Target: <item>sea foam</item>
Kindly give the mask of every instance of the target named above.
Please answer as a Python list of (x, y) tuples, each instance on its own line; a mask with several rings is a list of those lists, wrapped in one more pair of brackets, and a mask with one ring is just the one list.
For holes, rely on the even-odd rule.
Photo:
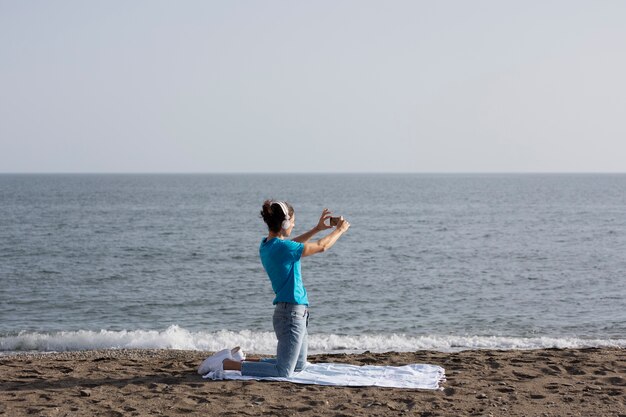
[[(243, 350), (250, 353), (271, 354), (276, 351), (276, 339), (272, 332), (241, 331), (193, 332), (173, 324), (165, 330), (99, 331), (81, 330), (49, 333), (21, 332), (16, 335), (8, 335), (0, 336), (0, 352), (8, 353), (13, 352), (36, 351), (45, 352), (102, 349), (170, 349), (214, 351), (233, 346), (241, 346)], [(361, 352), (368, 350), (373, 352), (431, 350), (440, 351), (455, 351), (473, 349), (499, 349), (508, 350), (549, 348), (626, 347), (626, 339), (585, 339), (573, 337), (537, 337), (531, 338), (488, 336), (460, 336), (438, 335), (409, 336), (401, 334), (366, 334), (360, 335), (312, 334), (309, 338), (309, 353)]]

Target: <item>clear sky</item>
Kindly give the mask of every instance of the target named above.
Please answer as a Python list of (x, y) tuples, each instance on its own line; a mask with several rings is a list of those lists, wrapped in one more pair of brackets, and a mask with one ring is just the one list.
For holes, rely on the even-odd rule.
[(132, 1), (0, 0), (0, 172), (626, 172), (626, 1), (501, 1), (341, 1)]

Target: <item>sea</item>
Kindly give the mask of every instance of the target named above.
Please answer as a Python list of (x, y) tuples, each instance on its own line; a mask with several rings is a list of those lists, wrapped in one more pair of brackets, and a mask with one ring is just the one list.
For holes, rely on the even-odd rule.
[(264, 199), (286, 200), (294, 206), (297, 219), (292, 238), (315, 227), (324, 207), (352, 223), (350, 229), (329, 251), (302, 259), (302, 272), (310, 303), (309, 350), (314, 353), (337, 352), (490, 349), (520, 349), (602, 347), (626, 347), (626, 175), (583, 174), (1, 174), (0, 179), (0, 354), (107, 349), (157, 348), (213, 351), (240, 344), (246, 353), (275, 353), (276, 343), (272, 328), (273, 291), (259, 259), (259, 244), (268, 231), (259, 215)]

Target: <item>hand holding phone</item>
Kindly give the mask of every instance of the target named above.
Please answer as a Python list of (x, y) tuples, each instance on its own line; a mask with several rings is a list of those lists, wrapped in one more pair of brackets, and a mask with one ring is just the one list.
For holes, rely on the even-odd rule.
[(335, 227), (336, 227), (336, 229), (342, 232), (346, 232), (349, 228), (350, 227), (350, 223), (342, 216), (340, 217), (339, 217)]

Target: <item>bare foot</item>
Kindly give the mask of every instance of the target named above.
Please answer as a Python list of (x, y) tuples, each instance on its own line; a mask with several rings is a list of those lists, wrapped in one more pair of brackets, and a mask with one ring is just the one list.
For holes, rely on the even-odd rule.
[(223, 364), (223, 369), (226, 370), (234, 370), (241, 371), (241, 362), (229, 359), (224, 359)]

